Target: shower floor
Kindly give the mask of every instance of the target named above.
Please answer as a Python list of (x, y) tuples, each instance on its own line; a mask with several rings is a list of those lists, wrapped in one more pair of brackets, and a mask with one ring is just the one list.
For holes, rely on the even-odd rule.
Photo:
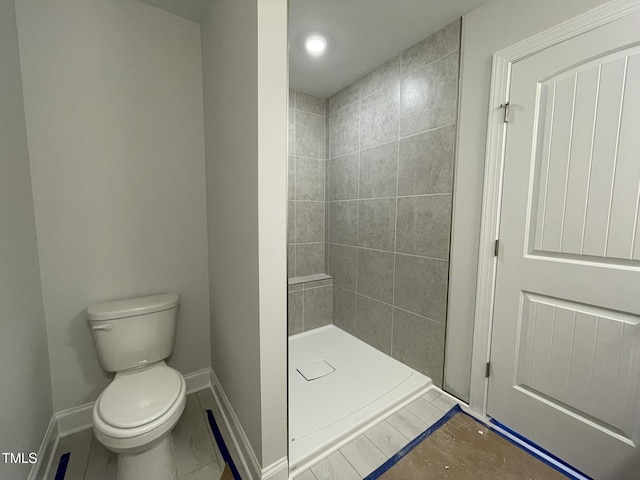
[[(398, 410), (406, 404), (424, 393), (432, 384), (431, 379), (408, 367), (334, 326), (330, 325), (289, 337), (289, 465), (291, 473), (304, 470), (324, 458), (376, 422)], [(313, 380), (306, 380), (318, 376)]]

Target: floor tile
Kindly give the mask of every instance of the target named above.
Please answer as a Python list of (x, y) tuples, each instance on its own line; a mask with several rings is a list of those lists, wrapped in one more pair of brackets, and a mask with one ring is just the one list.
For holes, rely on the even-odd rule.
[(327, 458), (311, 468), (312, 471), (318, 480), (361, 480), (362, 477), (339, 451), (331, 455)]
[(216, 460), (215, 461), (195, 471), (190, 473), (183, 477), (180, 477), (179, 480), (218, 480), (222, 474), (222, 471)]
[(429, 402), (433, 401), (436, 398), (441, 395), (441, 393), (438, 389), (434, 388), (433, 388), (429, 390), (421, 397), (424, 399)]
[(423, 422), (405, 408), (403, 408), (389, 417), (387, 420), (393, 427), (410, 440), (414, 438), (428, 428), (428, 425)]
[(315, 476), (311, 470), (306, 470), (295, 478), (295, 480), (317, 480), (316, 476)]
[(340, 451), (349, 462), (363, 478), (387, 461), (385, 455), (365, 436), (361, 435), (340, 449)]
[(197, 393), (201, 408), (210, 437), (218, 463), (222, 467), (225, 463), (215, 438), (209, 424), (207, 410), (215, 411), (214, 407), (215, 403), (211, 390), (207, 388), (198, 392)]
[(386, 421), (382, 421), (367, 431), (365, 435), (387, 458), (391, 457), (406, 445), (409, 441), (409, 439), (403, 435), (390, 424)]
[[(117, 468), (117, 454), (108, 450), (93, 436), (91, 443), (90, 449), (84, 480), (116, 480)], [(72, 480), (70, 477), (68, 480)]]
[(438, 408), (432, 404), (421, 398), (418, 398), (406, 407), (408, 411), (409, 411), (428, 426), (430, 426), (439, 420), (443, 416), (443, 412)]
[(445, 413), (449, 411), (453, 406), (457, 404), (456, 401), (445, 394), (442, 394), (430, 402), (430, 403)]
[(49, 473), (48, 480), (54, 480), (55, 478), (61, 455), (68, 452), (71, 453), (67, 467), (65, 478), (68, 480), (78, 480), (83, 479), (86, 468), (93, 436), (93, 431), (89, 429), (62, 438), (54, 455), (54, 459), (51, 469)]
[(200, 405), (197, 395), (191, 395), (187, 396), (187, 403), (184, 411), (173, 432), (174, 448), (174, 452), (177, 470), (179, 478), (204, 466), (212, 462), (217, 461), (215, 455), (210, 437), (207, 431), (207, 425), (204, 423)]

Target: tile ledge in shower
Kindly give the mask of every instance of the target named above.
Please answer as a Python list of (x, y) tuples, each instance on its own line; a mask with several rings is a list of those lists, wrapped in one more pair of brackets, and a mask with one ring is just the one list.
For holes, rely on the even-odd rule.
[(323, 273), (321, 274), (317, 274), (301, 277), (294, 277), (288, 279), (288, 285), (293, 285), (315, 281), (331, 279), (332, 277), (329, 275)]

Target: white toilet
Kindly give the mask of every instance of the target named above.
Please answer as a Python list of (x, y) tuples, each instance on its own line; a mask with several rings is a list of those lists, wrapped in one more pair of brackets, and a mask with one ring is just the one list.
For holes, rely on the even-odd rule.
[(99, 304), (88, 307), (88, 317), (101, 363), (105, 371), (116, 372), (115, 380), (99, 395), (93, 410), (94, 435), (108, 449), (118, 454), (117, 467), (117, 480), (175, 480), (177, 476), (174, 458), (171, 432), (183, 412), (186, 402), (186, 387), (184, 377), (177, 371), (167, 366), (163, 360), (171, 355), (174, 345), (179, 298), (175, 293), (165, 294)]

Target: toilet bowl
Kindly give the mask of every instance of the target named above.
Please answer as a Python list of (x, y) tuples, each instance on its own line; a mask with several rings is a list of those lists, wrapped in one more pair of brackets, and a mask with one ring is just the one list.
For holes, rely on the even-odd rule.
[(117, 480), (175, 480), (177, 476), (173, 453), (172, 430), (184, 410), (186, 402), (186, 383), (181, 373), (165, 364), (164, 359), (173, 351), (178, 302), (177, 294), (162, 295), (96, 305), (88, 309), (89, 319), (101, 362), (106, 371), (116, 371), (115, 378), (99, 396), (93, 408), (93, 428), (95, 436), (107, 449), (117, 453)]

